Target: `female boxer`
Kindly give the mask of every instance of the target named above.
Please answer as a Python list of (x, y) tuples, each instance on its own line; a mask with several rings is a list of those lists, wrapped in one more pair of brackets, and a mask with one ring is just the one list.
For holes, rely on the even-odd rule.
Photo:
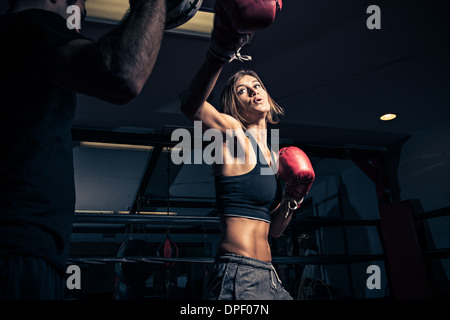
[[(204, 294), (205, 299), (226, 299), (293, 300), (282, 285), (271, 262), (271, 252), (268, 240), (269, 234), (277, 238), (289, 222), (293, 211), (287, 197), (282, 198), (282, 191), (276, 174), (261, 174), (261, 168), (268, 167), (276, 168), (277, 154), (271, 150), (267, 143), (267, 123), (276, 123), (277, 116), (282, 114), (283, 110), (270, 96), (258, 75), (252, 71), (241, 70), (230, 78), (223, 92), (221, 101), (223, 113), (221, 113), (206, 100), (214, 87), (224, 65), (234, 59), (243, 59), (239, 52), (240, 48), (249, 40), (250, 34), (238, 33), (227, 15), (233, 16), (234, 7), (230, 7), (231, 2), (218, 0), (215, 6), (215, 17), (211, 43), (204, 62), (190, 84), (182, 99), (181, 109), (186, 116), (193, 121), (201, 120), (203, 129), (217, 129), (224, 135), (231, 132), (235, 138), (237, 148), (244, 151), (243, 163), (239, 162), (239, 153), (225, 142), (223, 146), (223, 162), (215, 164), (215, 179), (217, 206), (221, 222), (222, 234), (215, 263), (209, 273)], [(268, 15), (275, 14), (278, 2), (274, 0), (271, 7), (267, 2), (259, 2), (254, 9), (264, 12), (251, 14)]]

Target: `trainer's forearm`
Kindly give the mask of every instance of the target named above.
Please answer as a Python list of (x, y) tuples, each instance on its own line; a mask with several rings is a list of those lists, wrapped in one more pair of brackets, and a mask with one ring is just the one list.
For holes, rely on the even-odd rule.
[(205, 102), (211, 93), (219, 77), (222, 70), (222, 65), (217, 65), (210, 62), (209, 60), (205, 59), (205, 60), (196, 74), (193, 79), (192, 79), (188, 88), (183, 94), (181, 104), (181, 111), (187, 115), (190, 116), (194, 115), (199, 107)]
[(97, 53), (106, 73), (122, 81), (126, 82), (127, 85), (135, 87), (139, 92), (147, 80), (155, 64), (160, 48), (165, 25), (166, 13), (166, 0), (145, 0), (143, 1), (134, 1), (128, 13), (117, 28), (99, 40), (97, 46)]

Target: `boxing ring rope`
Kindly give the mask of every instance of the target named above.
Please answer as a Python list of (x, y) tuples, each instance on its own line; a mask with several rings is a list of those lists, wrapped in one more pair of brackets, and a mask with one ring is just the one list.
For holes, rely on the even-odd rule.
[[(219, 227), (220, 222), (218, 217), (192, 216), (175, 216), (167, 215), (125, 214), (115, 213), (111, 214), (95, 213), (76, 213), (75, 216), (74, 224), (137, 224), (162, 225), (166, 224), (179, 225), (193, 225), (214, 226)], [(291, 220), (291, 225), (303, 229), (314, 228), (322, 226), (324, 227), (329, 226), (371, 226), (378, 227), (380, 224), (379, 220), (348, 219), (334, 218), (308, 217), (303, 218), (296, 218)]]
[[(81, 225), (85, 230), (98, 228), (107, 230), (112, 226), (119, 226), (136, 225), (154, 227), (172, 225), (189, 227), (202, 226), (209, 229), (209, 232), (214, 232), (220, 229), (219, 217), (190, 216), (144, 215), (145, 214), (92, 213), (75, 213), (74, 227)], [(70, 257), (66, 263), (71, 264), (104, 265), (114, 263), (141, 263), (157, 265), (163, 265), (168, 262), (179, 263), (210, 264), (214, 262), (214, 257), (168, 257), (146, 256), (104, 257), (83, 255)], [(321, 254), (302, 256), (273, 256), (272, 261), (274, 265), (323, 265), (348, 264), (372, 261), (387, 261), (386, 253), (381, 254), (361, 255), (325, 255)], [(307, 217), (297, 217), (291, 221), (290, 227), (298, 231), (309, 231), (324, 227), (369, 226), (377, 228), (383, 249), (385, 253), (380, 220), (349, 220), (337, 218)], [(450, 248), (434, 248), (426, 246), (426, 239), (419, 237), (423, 245), (423, 252), (428, 263), (435, 259), (450, 259)], [(450, 216), (450, 207), (439, 209), (414, 215), (414, 220), (418, 223), (424, 223), (427, 219), (444, 218)], [(428, 269), (429, 274), (432, 274), (432, 270)], [(424, 230), (418, 230), (420, 235)], [(390, 275), (387, 280), (390, 282)]]
[[(87, 213), (76, 213), (74, 225), (82, 224), (86, 224), (93, 227), (97, 224), (148, 225), (167, 225), (198, 226), (220, 228), (220, 222), (218, 217), (188, 216), (151, 215), (131, 214), (109, 214)], [(385, 254), (347, 255), (321, 255), (295, 256), (273, 256), (272, 261), (275, 264), (301, 265), (314, 264), (320, 265), (333, 264), (344, 264), (371, 261), (385, 260)], [(157, 264), (161, 264), (169, 262), (192, 263), (213, 263), (214, 257), (179, 257), (175, 258), (150, 256), (142, 257), (128, 256), (123, 258), (113, 257), (69, 257), (68, 263), (82, 263), (93, 264), (118, 263), (131, 263), (140, 262)], [(291, 220), (291, 227), (300, 230), (316, 229), (322, 227), (365, 226), (371, 226), (380, 228), (380, 222), (377, 220), (347, 220), (330, 218), (306, 217), (301, 217)]]
[[(284, 264), (293, 265), (295, 264), (306, 265), (344, 264), (363, 262), (367, 261), (384, 260), (385, 256), (382, 254), (374, 255), (311, 255), (303, 257), (294, 256), (278, 257), (276, 256), (272, 258), (272, 264)], [(125, 258), (102, 257), (80, 258), (69, 258), (68, 263), (104, 264), (109, 263), (134, 263), (138, 262), (158, 264), (163, 264), (169, 262), (192, 263), (203, 263), (210, 264), (214, 262), (214, 258), (194, 257), (169, 258), (155, 257), (151, 256), (145, 257), (130, 256)]]
[(76, 213), (75, 216), (74, 224), (140, 224), (163, 225), (169, 224), (174, 225), (189, 225), (193, 224), (204, 225), (210, 225), (219, 227), (219, 218), (217, 217), (182, 216), (173, 216), (161, 214), (162, 215), (132, 214), (123, 214), (115, 213), (111, 214), (93, 213)]

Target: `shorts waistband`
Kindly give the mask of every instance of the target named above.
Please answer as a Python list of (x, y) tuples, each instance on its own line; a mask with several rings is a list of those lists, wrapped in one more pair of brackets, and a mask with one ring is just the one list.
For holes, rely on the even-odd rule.
[(223, 262), (233, 263), (255, 267), (264, 269), (269, 270), (273, 270), (273, 266), (271, 262), (268, 262), (253, 258), (239, 255), (232, 253), (223, 253), (217, 256), (216, 255), (215, 261), (220, 263)]

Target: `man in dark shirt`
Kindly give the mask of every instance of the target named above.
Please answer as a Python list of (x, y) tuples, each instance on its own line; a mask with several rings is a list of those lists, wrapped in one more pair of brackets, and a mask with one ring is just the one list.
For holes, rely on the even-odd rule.
[(66, 12), (69, 5), (77, 5), (85, 17), (85, 0), (10, 0), (10, 10), (4, 15), (0, 15), (0, 39), (2, 46), (0, 53), (0, 143), (1, 148), (0, 165), (0, 299), (64, 299), (65, 262), (68, 256), (75, 204), (71, 130), (76, 104), (76, 92), (82, 93), (117, 104), (126, 104), (139, 94), (153, 68), (159, 51), (165, 25), (166, 13), (165, 0), (130, 0), (130, 9), (119, 26), (96, 42), (67, 27), (67, 20), (70, 15)]

